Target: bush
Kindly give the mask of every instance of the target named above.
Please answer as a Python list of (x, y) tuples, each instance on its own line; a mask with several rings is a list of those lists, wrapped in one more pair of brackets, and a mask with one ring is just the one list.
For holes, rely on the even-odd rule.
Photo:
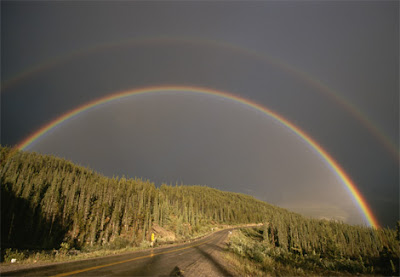
[(130, 241), (124, 238), (118, 237), (111, 242), (111, 243), (109, 247), (112, 250), (116, 250), (120, 249), (125, 248), (130, 244)]
[(151, 244), (149, 241), (142, 241), (139, 246), (139, 248), (143, 249), (150, 248)]
[(12, 250), (11, 248), (7, 249), (6, 249), (4, 257), (4, 261), (7, 262), (11, 262), (12, 259), (17, 259), (15, 260), (20, 261), (26, 258), (24, 257), (26, 256), (24, 252), (16, 250)]
[(60, 249), (59, 249), (62, 254), (64, 254), (68, 253), (68, 252), (71, 248), (69, 243), (65, 242), (64, 242), (60, 244)]

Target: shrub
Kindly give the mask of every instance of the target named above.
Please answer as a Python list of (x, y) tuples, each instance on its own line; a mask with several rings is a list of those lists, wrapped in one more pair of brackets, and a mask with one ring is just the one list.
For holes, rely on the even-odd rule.
[(12, 259), (17, 259), (15, 260), (20, 261), (24, 259), (25, 257), (25, 253), (21, 251), (11, 249), (11, 248), (7, 249), (6, 249), (4, 257), (4, 261), (7, 262), (11, 262)]
[(60, 249), (59, 249), (62, 254), (64, 254), (68, 253), (68, 252), (71, 248), (69, 243), (65, 242), (62, 242), (60, 245)]
[(149, 241), (145, 241), (145, 240), (141, 242), (139, 246), (139, 248), (143, 249), (150, 248), (151, 244)]
[(117, 250), (120, 249), (125, 248), (130, 244), (129, 240), (125, 239), (126, 238), (116, 237), (111, 243), (109, 247), (109, 248), (113, 250)]

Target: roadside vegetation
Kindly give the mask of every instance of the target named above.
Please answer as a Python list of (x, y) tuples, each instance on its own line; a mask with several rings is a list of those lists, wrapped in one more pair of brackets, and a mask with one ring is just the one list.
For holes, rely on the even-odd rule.
[(26, 257), (37, 256), (39, 261), (53, 256), (58, 258), (64, 255), (108, 250), (112, 251), (125, 248), (144, 248), (150, 241), (153, 232), (159, 245), (187, 240), (210, 232), (220, 224), (232, 225), (262, 222), (265, 215), (289, 213), (288, 211), (265, 203), (247, 195), (222, 191), (204, 186), (172, 186), (164, 184), (158, 187), (146, 179), (108, 178), (91, 170), (74, 164), (61, 158), (20, 151), (13, 153), (11, 148), (0, 147), (1, 209), (1, 261), (10, 260), (11, 256)]
[(385, 229), (376, 230), (366, 227), (350, 225), (331, 221), (310, 219), (258, 200), (248, 195), (222, 191), (205, 186), (163, 185), (157, 187), (147, 180), (118, 177), (109, 178), (60, 158), (21, 151), (13, 152), (10, 148), (0, 147), (1, 217), (1, 262), (9, 264), (13, 258), (19, 263), (36, 263), (71, 260), (101, 256), (148, 248), (154, 232), (157, 246), (186, 241), (210, 233), (218, 227), (229, 225), (234, 226), (252, 223), (264, 223), (263, 227), (238, 231), (231, 235), (226, 257), (240, 275), (319, 275), (368, 274), (399, 275), (399, 230)]
[[(62, 242), (58, 249), (44, 250), (17, 249), (7, 248), (4, 250), (3, 259), (3, 265), (11, 265), (11, 262), (14, 258), (17, 264), (45, 264), (53, 262), (62, 262), (86, 259), (120, 254), (152, 248), (151, 242), (146, 240), (142, 241), (139, 245), (135, 245), (127, 240), (121, 238), (117, 238), (109, 244), (103, 246), (99, 245), (81, 247), (79, 250), (74, 248), (68, 243)], [(212, 231), (217, 231), (231, 226), (218, 225), (209, 228), (209, 232), (202, 234), (199, 233), (197, 237), (183, 238), (176, 238), (172, 233), (165, 230), (158, 226), (154, 226), (153, 231), (157, 230), (158, 235), (153, 247), (169, 246), (190, 241), (212, 233)]]
[(229, 238), (225, 259), (239, 276), (298, 276), (321, 275), (337, 276), (350, 275), (372, 275), (399, 276), (399, 241), (394, 230), (385, 229), (376, 231), (369, 228), (358, 226), (353, 226), (332, 222), (318, 220), (306, 220), (297, 225), (284, 225), (278, 226), (278, 220), (267, 223), (262, 228), (236, 230)]
[(11, 262), (14, 258), (17, 264), (40, 264), (52, 262), (61, 262), (77, 260), (100, 257), (109, 255), (122, 254), (126, 252), (142, 250), (150, 247), (150, 243), (144, 243), (138, 247), (134, 247), (126, 245), (121, 248), (109, 247), (105, 247), (101, 249), (85, 249), (77, 250), (73, 248), (70, 248), (68, 244), (63, 243), (59, 249), (45, 250), (30, 250), (26, 249), (22, 250), (9, 248), (5, 249), (3, 257), (4, 266), (12, 263)]

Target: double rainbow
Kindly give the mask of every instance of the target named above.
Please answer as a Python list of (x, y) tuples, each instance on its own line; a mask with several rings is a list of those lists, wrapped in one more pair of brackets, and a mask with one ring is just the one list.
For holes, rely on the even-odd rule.
[(341, 167), (320, 145), (307, 134), (285, 118), (273, 111), (259, 104), (247, 99), (225, 92), (207, 88), (187, 86), (156, 86), (152, 87), (148, 87), (115, 93), (90, 102), (72, 110), (57, 118), (44, 126), (32, 134), (15, 147), (19, 150), (24, 150), (31, 144), (37, 140), (47, 132), (56, 126), (96, 106), (115, 100), (124, 98), (129, 96), (157, 92), (188, 92), (206, 95), (213, 95), (234, 101), (250, 107), (265, 114), (287, 127), (297, 135), (317, 152), (331, 168), (332, 170), (344, 184), (360, 208), (366, 219), (371, 226), (377, 229), (379, 225), (371, 210), (368, 206), (366, 201), (356, 187), (354, 183)]
[(316, 89), (316, 92), (323, 94), (338, 104), (353, 116), (376, 137), (389, 152), (397, 162), (399, 159), (399, 147), (387, 134), (362, 111), (339, 93), (309, 74), (293, 66), (288, 63), (250, 49), (244, 48), (225, 42), (193, 37), (143, 37), (103, 43), (98, 44), (85, 48), (76, 50), (63, 55), (57, 56), (38, 64), (23, 71), (2, 83), (2, 92), (14, 84), (33, 74), (48, 70), (53, 67), (72, 59), (102, 51), (113, 49), (119, 47), (157, 45), (198, 45), (215, 48), (219, 48), (233, 51), (251, 58), (265, 62), (278, 68), (295, 77), (297, 77), (310, 86)]

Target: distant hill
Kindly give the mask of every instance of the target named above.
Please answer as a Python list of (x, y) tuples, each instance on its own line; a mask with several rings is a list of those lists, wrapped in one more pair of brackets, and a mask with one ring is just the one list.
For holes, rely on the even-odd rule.
[(384, 255), (399, 256), (399, 230), (385, 229), (375, 230), (369, 227), (355, 226), (331, 221), (310, 219), (258, 200), (250, 196), (238, 193), (226, 192), (204, 186), (176, 186), (162, 185), (158, 188), (149, 181), (140, 179), (108, 178), (89, 169), (76, 165), (69, 161), (56, 157), (20, 151), (12, 153), (10, 148), (0, 147), (1, 198), (1, 248), (42, 249), (59, 248), (62, 241), (76, 248), (107, 245), (117, 242), (122, 245), (138, 245), (145, 240), (149, 240), (152, 232), (158, 233), (161, 240), (163, 233), (178, 238), (188, 238), (208, 232), (217, 224), (231, 224), (264, 223), (263, 242), (270, 247), (301, 255), (316, 253), (357, 259), (362, 256), (377, 257)]

